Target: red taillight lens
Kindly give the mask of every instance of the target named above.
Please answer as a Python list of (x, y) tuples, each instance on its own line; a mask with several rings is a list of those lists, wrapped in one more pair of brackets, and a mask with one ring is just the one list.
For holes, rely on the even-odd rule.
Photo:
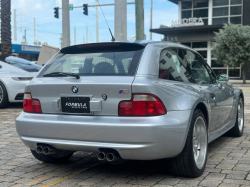
[(24, 112), (37, 113), (42, 113), (40, 101), (35, 99), (32, 99), (32, 97), (31, 93), (26, 93), (24, 94), (23, 105), (23, 110)]
[(119, 107), (118, 110), (119, 116), (154, 116), (163, 115), (167, 113), (167, 111), (164, 105), (160, 99), (156, 96), (151, 94), (133, 94), (132, 97), (133, 98), (129, 101), (122, 101), (119, 103)]

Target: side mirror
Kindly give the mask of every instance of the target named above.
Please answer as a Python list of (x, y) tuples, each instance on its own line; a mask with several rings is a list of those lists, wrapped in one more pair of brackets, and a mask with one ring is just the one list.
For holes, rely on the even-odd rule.
[(220, 74), (222, 75), (218, 75), (217, 78), (217, 83), (227, 83), (229, 80), (229, 76), (225, 74)]

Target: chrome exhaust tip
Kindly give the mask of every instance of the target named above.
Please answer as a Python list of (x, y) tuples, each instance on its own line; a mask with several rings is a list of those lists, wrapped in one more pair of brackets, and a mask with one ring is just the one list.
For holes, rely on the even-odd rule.
[(111, 162), (115, 160), (118, 160), (118, 156), (117, 158), (113, 153), (108, 153), (106, 156), (107, 161)]
[(55, 154), (56, 153), (56, 149), (51, 148), (47, 147), (43, 147), (42, 151), (43, 153), (43, 154), (47, 155), (51, 154)]
[(37, 146), (36, 151), (39, 155), (40, 154), (43, 152), (43, 147), (39, 146)]
[(106, 159), (105, 155), (106, 156), (107, 155), (103, 152), (99, 152), (97, 155), (98, 160), (102, 161)]

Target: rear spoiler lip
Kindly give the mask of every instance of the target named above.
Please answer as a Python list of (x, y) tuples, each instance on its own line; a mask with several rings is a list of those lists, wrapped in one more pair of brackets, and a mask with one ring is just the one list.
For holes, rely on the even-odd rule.
[[(89, 53), (94, 52), (92, 53), (101, 52), (110, 52), (129, 51), (135, 51), (139, 50), (144, 49), (147, 44), (147, 43), (140, 44), (140, 43), (119, 42), (102, 42), (100, 43), (93, 43), (77, 45), (69, 46), (61, 49), (60, 52), (66, 54), (72, 54), (85, 53)], [(77, 52), (78, 51), (80, 52)]]

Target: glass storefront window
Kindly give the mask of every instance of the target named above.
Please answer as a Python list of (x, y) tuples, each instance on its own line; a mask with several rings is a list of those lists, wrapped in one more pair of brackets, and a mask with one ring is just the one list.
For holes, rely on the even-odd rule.
[(199, 8), (208, 7), (208, 0), (195, 0), (193, 4), (193, 8)]
[(229, 5), (229, 0), (213, 0), (213, 6), (220, 6)]
[(207, 48), (207, 42), (193, 42), (192, 44), (192, 48)]
[(241, 20), (241, 16), (239, 17), (232, 17), (230, 18), (230, 22), (233, 24), (241, 24), (242, 23)]
[(228, 16), (229, 12), (228, 14), (228, 7), (224, 7), (222, 8), (213, 8), (213, 15), (214, 17), (221, 16)]
[(216, 75), (217, 76), (221, 74), (227, 74), (227, 69), (212, 69)]
[(194, 10), (193, 13), (193, 17), (199, 18), (202, 17), (208, 17), (208, 9), (197, 9), (199, 10)]
[(240, 77), (240, 69), (229, 69), (229, 77)]
[(182, 19), (187, 18), (187, 19), (192, 17), (191, 12), (191, 10), (187, 11), (182, 11)]
[(224, 67), (223, 64), (217, 63), (216, 60), (211, 60), (211, 67)]
[(228, 17), (224, 18), (213, 18), (213, 25), (224, 24), (224, 23), (228, 23)]
[(232, 6), (234, 7), (230, 7), (230, 15), (241, 15), (242, 13), (242, 7), (240, 6)]
[(202, 19), (204, 23), (204, 25), (208, 25), (208, 19)]
[(207, 51), (198, 51), (198, 52), (203, 58), (207, 58)]
[(183, 1), (182, 3), (182, 7), (183, 11), (185, 9), (191, 9), (192, 7), (192, 1)]
[(240, 4), (242, 4), (242, 0), (231, 0), (231, 5)]
[(187, 43), (182, 43), (180, 44), (185, 45), (191, 48), (191, 42)]

